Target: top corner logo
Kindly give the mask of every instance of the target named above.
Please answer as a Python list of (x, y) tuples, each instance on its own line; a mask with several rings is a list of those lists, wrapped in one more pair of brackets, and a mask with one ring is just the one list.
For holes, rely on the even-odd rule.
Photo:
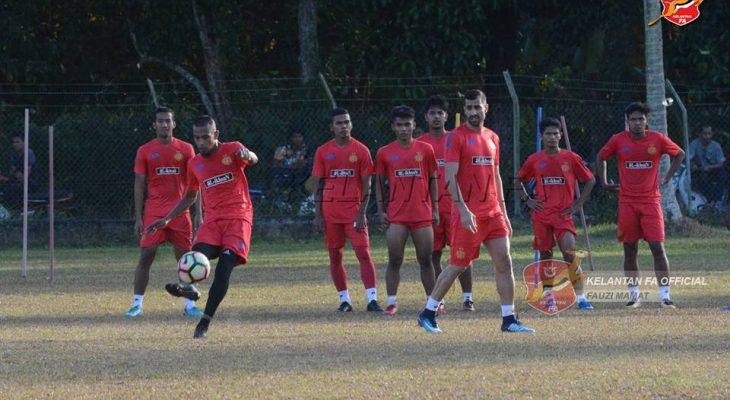
[(672, 23), (679, 26), (683, 26), (692, 22), (700, 16), (699, 6), (703, 0), (661, 0), (662, 6), (662, 14), (658, 16), (649, 22), (648, 25), (651, 26), (663, 18)]

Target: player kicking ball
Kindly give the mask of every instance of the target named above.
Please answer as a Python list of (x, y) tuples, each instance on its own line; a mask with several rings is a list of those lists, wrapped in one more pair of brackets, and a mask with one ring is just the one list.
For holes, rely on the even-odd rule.
[[(383, 314), (391, 316), (397, 313), (397, 293), (400, 280), (400, 268), (403, 262), (405, 243), (411, 235), (420, 269), (421, 280), (426, 296), (430, 295), (435, 283), (434, 271), (431, 258), (433, 249), (433, 233), (432, 224), (439, 225), (438, 194), (438, 172), (433, 148), (429, 144), (412, 139), (415, 126), (415, 110), (406, 106), (398, 106), (391, 111), (391, 127), (396, 136), (396, 140), (378, 150), (376, 157), (376, 191), (378, 214), (382, 229), (387, 227), (386, 236), (388, 251), (388, 263), (386, 271), (386, 288), (389, 302)], [(389, 187), (386, 194), (386, 180)]]
[[(135, 159), (134, 170), (135, 233), (140, 236), (140, 258), (134, 274), (134, 293), (132, 305), (125, 314), (129, 319), (143, 315), (143, 299), (148, 284), (150, 268), (155, 258), (159, 245), (168, 242), (172, 244), (176, 260), (191, 249), (193, 227), (188, 209), (172, 220), (167, 226), (153, 233), (145, 233), (145, 227), (166, 214), (183, 196), (187, 182), (187, 162), (195, 156), (193, 146), (172, 136), (176, 125), (173, 110), (166, 107), (156, 108), (153, 126), (156, 137), (139, 148)], [(184, 298), (184, 314), (191, 317), (200, 317), (204, 313), (194, 304), (198, 297)], [(202, 219), (200, 208), (200, 202), (196, 200), (196, 229)]]
[[(444, 97), (436, 95), (429, 98), (425, 107), (425, 120), (428, 125), (428, 131), (416, 139), (429, 144), (433, 147), (438, 169), (438, 209), (439, 213), (438, 224), (433, 224), (434, 237), (432, 258), (436, 279), (442, 271), (441, 261), (443, 249), (451, 243), (451, 210), (453, 202), (447, 188), (445, 173), (445, 163), (444, 158), (447, 133), (444, 127), (448, 117), (448, 103)], [(471, 311), (475, 310), (472, 291), (473, 282), (472, 269), (468, 268), (458, 277), (462, 291), (462, 310)], [(444, 314), (445, 306), (442, 302), (436, 314)]]
[[(247, 263), (251, 236), (253, 212), (245, 169), (258, 163), (258, 157), (239, 142), (220, 142), (214, 119), (208, 116), (200, 116), (193, 123), (193, 137), (199, 152), (188, 164), (188, 185), (186, 194), (175, 207), (163, 218), (154, 222), (148, 229), (149, 234), (164, 228), (177, 216), (184, 212), (193, 202), (201, 190), (204, 207), (204, 220), (196, 235), (192, 249), (202, 253), (211, 260), (218, 258), (213, 280), (203, 314), (194, 331), (194, 338), (203, 338), (208, 330), (210, 322), (228, 289), (230, 277), (234, 267)], [(199, 296), (192, 286), (174, 283), (166, 285), (166, 289), (172, 296), (191, 298)]]
[[(570, 264), (574, 261), (576, 246), (576, 230), (572, 217), (589, 198), (595, 183), (595, 178), (587, 168), (579, 155), (570, 151), (559, 147), (561, 136), (561, 122), (554, 118), (546, 118), (540, 124), (540, 128), (543, 150), (529, 156), (518, 173), (515, 189), (519, 192), (521, 200), (530, 208), (535, 248), (539, 251), (541, 260), (553, 259), (553, 248), (556, 242), (561, 251), (564, 260)], [(584, 279), (579, 279), (574, 286), (580, 310), (593, 310), (592, 306), (584, 294)], [(536, 182), (536, 197), (531, 199), (522, 184), (532, 179)], [(550, 290), (546, 288), (545, 293), (548, 307), (557, 309), (554, 299)], [(576, 181), (586, 184), (584, 190), (579, 198), (575, 200), (575, 189)], [(581, 277), (582, 270), (578, 267), (577, 274)]]
[(454, 203), (452, 210), (452, 244), (450, 264), (440, 274), (423, 310), (418, 318), (418, 324), (428, 332), (440, 334), (441, 330), (436, 321), (436, 311), (445, 295), (459, 275), (472, 266), (472, 261), (478, 258), (481, 244), (484, 244), (494, 264), (496, 285), (500, 299), (502, 320), (501, 331), (506, 332), (529, 333), (535, 330), (522, 324), (516, 317), (514, 311), (514, 288), (515, 284), (510, 253), (510, 238), (512, 231), (505, 204), (501, 177), (499, 171), (499, 137), (491, 130), (483, 126), (488, 108), (486, 97), (480, 90), (470, 90), (465, 93), (464, 112), (467, 118), (467, 123), (458, 127), (447, 137), (445, 158), (448, 187)]
[(315, 153), (312, 174), (314, 178), (314, 191), (316, 199), (315, 216), (317, 226), (324, 234), (330, 262), (329, 269), (340, 300), (339, 312), (349, 312), (353, 311), (352, 302), (347, 285), (347, 274), (343, 264), (343, 252), (345, 238), (349, 239), (359, 263), (361, 279), (366, 290), (367, 311), (376, 312), (383, 312), (377, 301), (376, 276), (374, 264), (371, 257), (366, 213), (369, 201), (373, 164), (369, 149), (351, 136), (352, 124), (348, 110), (336, 107), (331, 113), (331, 127), (334, 138), (320, 146)]
[[(676, 308), (670, 297), (669, 274), (669, 264), (664, 246), (665, 235), (663, 211), (660, 203), (661, 197), (658, 186), (667, 184), (679, 168), (684, 157), (684, 151), (663, 133), (647, 130), (647, 119), (650, 109), (646, 104), (637, 102), (629, 105), (624, 112), (630, 129), (613, 135), (599, 153), (599, 161), (597, 165), (597, 173), (605, 189), (619, 192), (617, 235), (619, 241), (623, 243), (624, 257), (624, 272), (629, 281), (629, 301), (626, 306), (632, 308), (640, 307), (639, 293), (638, 242), (641, 238), (647, 241), (653, 256), (655, 274), (658, 282), (661, 301), (660, 306), (664, 308)], [(606, 176), (606, 160), (616, 156), (619, 173), (619, 184), (608, 183)], [(671, 164), (665, 176), (659, 181), (659, 163), (662, 154), (668, 154), (671, 158)]]

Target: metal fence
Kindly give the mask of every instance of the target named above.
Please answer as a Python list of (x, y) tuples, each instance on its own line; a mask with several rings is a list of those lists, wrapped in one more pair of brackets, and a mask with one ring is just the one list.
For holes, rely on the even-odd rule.
[[(42, 199), (47, 188), (48, 164), (48, 125), (53, 124), (55, 129), (55, 181), (58, 194), (73, 196), (58, 206), (59, 221), (92, 221), (115, 224), (131, 222), (133, 202), (133, 164), (136, 148), (154, 137), (151, 127), (153, 108), (151, 104), (131, 105), (82, 104), (71, 105), (48, 112), (48, 108), (31, 108), (30, 145), (38, 159), (33, 172), (37, 184), (31, 190), (31, 197)], [(258, 153), (262, 163), (248, 171), (250, 186), (254, 195), (257, 219), (309, 218), (312, 210), (303, 182), (308, 175), (307, 171), (296, 179), (281, 181), (271, 166), (276, 147), (286, 144), (292, 130), (302, 131), (309, 154), (331, 137), (328, 129), (330, 104), (322, 91), (319, 96), (303, 98), (260, 96), (235, 103), (231, 131), (221, 133), (223, 141), (239, 140)], [(447, 80), (430, 84), (396, 81), (380, 81), (382, 88), (369, 88), (368, 97), (356, 92), (357, 85), (334, 79), (332, 85), (339, 105), (351, 110), (354, 136), (369, 146), (372, 152), (394, 139), (389, 127), (389, 109), (398, 104), (411, 105), (423, 116), (423, 105), (429, 94), (444, 94), (451, 102), (451, 114), (460, 111), (459, 91), (475, 87), (483, 88), (489, 97), (490, 108), (486, 124), (502, 137), (502, 174), (508, 187), (513, 176), (512, 137), (513, 112), (505, 84), (494, 77), (490, 80), (464, 82)], [(517, 92), (530, 92), (529, 96), (520, 97), (519, 160), (524, 161), (536, 148), (536, 109), (541, 106), (543, 117), (565, 115), (574, 150), (590, 164), (598, 151), (611, 135), (623, 129), (623, 109), (629, 101), (644, 98), (639, 89), (615, 89), (615, 85), (609, 89), (620, 94), (597, 99), (594, 86), (588, 95), (554, 96), (549, 91), (540, 93), (529, 80), (517, 80)], [(696, 132), (700, 126), (713, 126), (716, 139), (726, 151), (729, 147), (730, 139), (725, 127), (730, 111), (728, 103), (688, 105), (690, 132)], [(23, 132), (23, 106), (0, 106), (0, 171), (7, 176), (11, 135)], [(696, 196), (691, 207), (701, 215), (710, 213), (707, 220), (718, 220), (711, 215), (725, 211), (727, 184), (695, 186), (698, 195), (721, 200), (712, 205)], [(612, 221), (615, 217), (615, 196), (596, 190), (586, 209), (592, 221)], [(168, 102), (177, 112), (176, 137), (191, 141), (191, 122), (197, 113), (197, 108)], [(669, 135), (676, 143), (683, 145), (680, 113), (675, 106), (668, 109)], [(11, 211), (11, 221), (18, 216), (10, 200), (3, 198), (0, 203)], [(425, 130), (425, 122), (419, 116), (418, 127)], [(41, 201), (36, 219), (43, 219)], [(713, 187), (723, 193), (708, 193)]]

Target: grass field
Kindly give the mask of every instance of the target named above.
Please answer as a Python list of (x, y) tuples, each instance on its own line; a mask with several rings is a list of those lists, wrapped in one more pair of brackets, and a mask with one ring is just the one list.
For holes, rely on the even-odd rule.
[[(672, 237), (667, 242), (671, 265), (677, 273), (706, 276), (706, 287), (674, 287), (672, 294), (680, 310), (660, 310), (655, 303), (647, 303), (637, 310), (625, 310), (620, 303), (595, 303), (596, 311), (587, 314), (571, 309), (553, 318), (525, 308), (520, 270), (532, 257), (526, 232), (516, 235), (513, 244), (521, 319), (539, 331), (533, 335), (506, 335), (499, 332), (498, 302), (491, 269), (485, 259), (477, 263), (475, 291), (476, 313), (458, 311), (459, 290), (451, 291), (447, 299), (448, 314), (440, 319), (444, 335), (428, 335), (415, 325), (415, 317), (424, 300), (410, 248), (399, 295), (400, 314), (390, 319), (364, 312), (364, 293), (351, 251), (346, 258), (356, 311), (343, 316), (334, 312), (338, 302), (328, 275), (327, 257), (320, 240), (289, 243), (253, 242), (250, 264), (234, 271), (231, 287), (205, 340), (191, 340), (195, 321), (182, 316), (181, 302), (168, 296), (161, 287), (174, 277), (172, 252), (165, 246), (153, 269), (142, 318), (128, 320), (122, 315), (130, 303), (132, 274), (138, 254), (136, 247), (66, 248), (58, 249), (59, 271), (56, 283), (47, 283), (47, 250), (32, 249), (28, 281), (19, 278), (20, 250), (0, 250), (0, 398), (440, 398), (729, 398), (730, 390), (730, 315), (719, 308), (730, 303), (730, 236), (727, 232), (705, 230), (700, 237)], [(600, 272), (620, 270), (621, 248), (614, 242), (610, 226), (593, 229), (595, 263)], [(382, 236), (373, 237), (373, 254), (378, 266), (380, 297), (384, 299), (383, 271), (386, 258)], [(641, 269), (649, 274), (651, 267), (648, 247), (641, 245)]]

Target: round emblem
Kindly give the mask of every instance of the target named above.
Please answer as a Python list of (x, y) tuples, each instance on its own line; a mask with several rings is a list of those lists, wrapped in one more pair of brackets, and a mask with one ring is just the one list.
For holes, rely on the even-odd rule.
[(179, 151), (175, 153), (174, 158), (177, 161), (181, 161), (183, 158), (183, 154)]
[(349, 161), (352, 163), (356, 162), (358, 159), (358, 157), (356, 153), (351, 153), (349, 157)]
[(229, 155), (225, 155), (222, 159), (222, 164), (225, 165), (230, 165), (232, 163), (232, 159)]
[(655, 146), (654, 145), (650, 145), (647, 150), (649, 154), (653, 155), (657, 153), (657, 150)]
[(567, 163), (563, 163), (561, 166), (561, 170), (564, 172), (568, 172), (570, 169), (569, 165)]
[(456, 252), (456, 255), (457, 259), (464, 259), (466, 255), (464, 249), (462, 248), (458, 248)]
[(420, 162), (423, 161), (423, 155), (419, 152), (415, 154), (414, 158), (416, 162)]

